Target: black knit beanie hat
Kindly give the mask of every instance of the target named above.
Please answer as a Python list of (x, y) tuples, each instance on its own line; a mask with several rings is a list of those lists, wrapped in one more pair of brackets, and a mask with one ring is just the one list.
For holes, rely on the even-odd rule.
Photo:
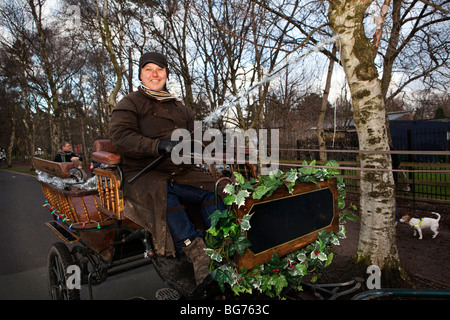
[(148, 63), (153, 63), (157, 65), (162, 68), (166, 68), (167, 78), (169, 74), (168, 65), (168, 63), (166, 57), (160, 53), (156, 52), (148, 52), (144, 54), (140, 57), (139, 64), (139, 80), (140, 78), (140, 72), (143, 67)]

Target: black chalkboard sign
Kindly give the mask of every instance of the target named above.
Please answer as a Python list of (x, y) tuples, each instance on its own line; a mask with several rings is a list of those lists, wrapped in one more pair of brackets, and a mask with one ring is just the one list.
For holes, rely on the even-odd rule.
[(339, 232), (339, 216), (337, 212), (338, 195), (336, 178), (316, 183), (304, 182), (296, 184), (290, 194), (286, 186), (281, 186), (270, 195), (261, 199), (246, 199), (245, 205), (237, 208), (236, 213), (237, 220), (241, 219), (247, 214), (253, 214), (250, 221), (251, 227), (246, 233), (246, 237), (252, 244), (242, 255), (237, 257), (239, 267), (249, 270), (256, 265), (261, 265), (272, 259), (274, 251), (280, 257), (306, 246), (316, 240), (320, 230)]
[(333, 203), (333, 192), (328, 188), (324, 188), (318, 190), (254, 204), (248, 212), (253, 213), (251, 220), (251, 227), (247, 233), (247, 238), (252, 244), (249, 250), (256, 254), (298, 238), (330, 225), (332, 222), (334, 214)]

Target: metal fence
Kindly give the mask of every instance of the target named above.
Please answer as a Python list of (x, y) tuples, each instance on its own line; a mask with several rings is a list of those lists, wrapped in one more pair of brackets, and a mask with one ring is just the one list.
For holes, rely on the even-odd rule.
[[(444, 119), (440, 121), (436, 120), (424, 121), (404, 121), (400, 120), (390, 121), (390, 132), (393, 145), (393, 157), (398, 157), (395, 162), (400, 164), (394, 169), (398, 170), (396, 185), (397, 198), (413, 204), (420, 202), (450, 206), (450, 121)], [(360, 170), (355, 170), (350, 168), (360, 168), (360, 164), (358, 160), (358, 145), (356, 132), (348, 131), (339, 135), (332, 147), (328, 146), (326, 151), (328, 159), (337, 160), (340, 166), (349, 168), (341, 170), (346, 186), (346, 192), (360, 194)], [(297, 141), (295, 149), (284, 149), (280, 154), (280, 159), (285, 159), (283, 152), (295, 150), (297, 162), (319, 160), (319, 150), (315, 139)]]
[[(406, 206), (414, 208), (425, 203), (428, 205), (441, 208), (446, 207), (445, 212), (450, 212), (450, 163), (445, 161), (439, 162), (413, 162), (401, 160), (395, 171), (397, 176), (396, 183), (396, 197), (401, 206)], [(346, 187), (346, 192), (349, 194), (360, 195), (360, 178), (361, 170), (359, 161), (338, 161)], [(393, 151), (398, 154), (400, 159), (412, 159), (424, 153), (420, 151)], [(429, 152), (425, 155), (430, 156), (428, 160), (447, 159), (450, 155), (450, 151), (439, 151), (434, 155)], [(358, 151), (348, 150), (327, 150), (328, 158), (335, 160), (334, 155), (342, 153), (347, 153), (358, 154)], [(314, 149), (299, 149), (299, 151), (305, 154), (314, 152), (319, 153)], [(302, 160), (288, 162), (294, 167), (300, 165)], [(288, 168), (289, 164), (287, 162), (282, 170)], [(316, 165), (324, 165), (319, 160)], [(310, 159), (306, 158), (305, 160), (309, 163)], [(346, 158), (341, 156), (340, 158)]]
[[(397, 197), (401, 199), (434, 203), (446, 204), (450, 206), (450, 163), (430, 163), (408, 162), (401, 162), (399, 167), (398, 178), (396, 186)], [(342, 172), (346, 186), (347, 192), (356, 193), (360, 192), (359, 187), (360, 171), (349, 169), (343, 169)], [(339, 164), (350, 167), (359, 167), (359, 162), (344, 162)]]
[[(395, 150), (435, 151), (450, 151), (450, 122), (442, 121), (391, 121), (390, 126), (392, 141)], [(442, 163), (450, 163), (450, 155), (416, 154), (411, 154), (407, 155), (402, 155), (401, 160), (411, 162)]]

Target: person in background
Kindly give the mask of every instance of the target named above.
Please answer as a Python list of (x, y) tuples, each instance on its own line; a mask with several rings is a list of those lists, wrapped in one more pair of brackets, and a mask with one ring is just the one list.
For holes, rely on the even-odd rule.
[(82, 161), (82, 158), (74, 153), (72, 150), (72, 147), (69, 142), (65, 141), (64, 141), (60, 143), (60, 149), (54, 159), (54, 162), (70, 162), (74, 160), (78, 160)]
[(86, 172), (83, 170), (82, 163), (79, 159), (73, 159), (72, 162), (74, 166), (75, 167), (70, 170), (71, 175), (73, 175), (82, 181), (86, 181), (88, 180), (88, 176)]

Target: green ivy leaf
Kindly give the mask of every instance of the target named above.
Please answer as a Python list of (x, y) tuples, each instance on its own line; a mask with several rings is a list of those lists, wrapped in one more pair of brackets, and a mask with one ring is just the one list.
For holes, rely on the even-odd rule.
[(234, 237), (238, 229), (238, 226), (234, 223), (232, 223), (225, 227), (222, 227), (222, 230), (224, 234), (224, 237), (230, 237), (228, 236)]
[(246, 180), (242, 185), (241, 183), (241, 188), (243, 189), (250, 190), (254, 190), (253, 185), (252, 187), (251, 183)]
[(307, 260), (307, 257), (305, 253), (304, 252), (300, 252), (302, 253), (299, 253), (296, 257), (299, 262), (302, 263)]
[(266, 263), (267, 268), (269, 272), (273, 272), (273, 270), (281, 270), (285, 268), (288, 264), (289, 263), (285, 260), (280, 260), (276, 252), (274, 250), (272, 257), (272, 259)]
[(321, 261), (325, 261), (327, 260), (327, 256), (324, 252), (320, 252), (317, 256), (317, 258)]
[(214, 278), (218, 283), (221, 290), (223, 293), (225, 290), (224, 283), (232, 284), (234, 281), (233, 277), (234, 273), (233, 269), (228, 265), (226, 265), (216, 270), (215, 278)]
[(235, 188), (233, 184), (227, 184), (224, 189), (223, 191), (228, 194), (234, 194), (235, 192)]
[(314, 160), (310, 163), (311, 169), (311, 174), (313, 174), (313, 175), (320, 171), (322, 171), (318, 168), (312, 167), (316, 165), (316, 160)]
[(252, 194), (252, 198), (255, 199), (260, 199), (270, 190), (264, 185), (260, 185), (262, 186), (257, 187), (253, 193)]
[[(330, 177), (333, 176), (339, 175), (340, 174), (340, 170), (338, 169), (334, 169), (335, 168), (331, 169), (327, 169), (327, 172)], [(325, 165), (325, 166), (334, 167), (339, 167), (339, 166), (338, 162), (334, 160), (329, 160)]]
[(253, 186), (253, 184), (257, 184), (259, 182), (256, 180), (252, 177), (251, 176), (249, 180), (251, 181), (249, 181), (251, 185), (252, 184)]
[(291, 170), (288, 174), (286, 178), (286, 181), (290, 183), (292, 183), (296, 181), (298, 177), (296, 171)]
[(294, 272), (295, 270), (295, 275), (299, 275), (302, 276), (307, 274), (307, 266), (304, 264), (296, 264), (295, 267)]
[(232, 246), (234, 246), (234, 248), (241, 256), (244, 255), (245, 249), (251, 246), (251, 242), (247, 239), (244, 232), (240, 232), (235, 239), (235, 240)]
[[(348, 210), (345, 209), (341, 212), (343, 212), (343, 216), (342, 218), (346, 220), (353, 221), (358, 221), (358, 216), (354, 213)], [(345, 204), (344, 205), (345, 207)]]
[(344, 209), (345, 207), (345, 200), (341, 197), (339, 197), (338, 200), (338, 209)]
[(225, 205), (229, 206), (233, 204), (235, 202), (236, 196), (235, 194), (229, 194), (229, 195), (225, 197), (223, 201)]
[(327, 258), (327, 260), (325, 264), (323, 265), (326, 267), (331, 264), (332, 260), (333, 260), (334, 254), (332, 253), (330, 253)]
[(238, 208), (243, 205), (244, 205), (245, 201), (245, 199), (249, 196), (249, 192), (246, 190), (242, 190), (237, 193), (239, 194), (237, 194), (234, 202), (238, 205)]
[(205, 252), (211, 259), (220, 263), (220, 261), (221, 263), (223, 258), (219, 253), (212, 249), (206, 247)]
[(237, 182), (242, 185), (243, 184), (245, 183), (245, 180), (242, 174), (238, 172), (234, 171), (233, 173), (236, 179), (236, 183)]
[(233, 285), (231, 288), (234, 293), (239, 296), (239, 294), (247, 291), (245, 287), (241, 286), (236, 284), (237, 285)]
[(276, 295), (279, 295), (283, 289), (284, 288), (288, 286), (288, 282), (286, 278), (283, 274), (274, 274), (270, 279), (269, 284), (274, 286)]
[(345, 239), (346, 237), (346, 232), (345, 227), (344, 225), (340, 225), (339, 228), (339, 232), (338, 230), (337, 236), (341, 239)]
[(312, 172), (312, 167), (304, 166), (306, 167), (301, 167), (300, 169), (300, 173), (304, 175), (310, 175)]
[(334, 245), (340, 245), (340, 240), (339, 242), (338, 236), (333, 236), (331, 240), (331, 243)]
[(220, 230), (219, 230), (214, 227), (211, 227), (207, 230), (206, 231), (207, 233), (213, 235), (211, 236), (215, 237), (219, 234)]
[(250, 229), (251, 228), (250, 224), (250, 220), (253, 214), (248, 214), (244, 215), (241, 221), (241, 230), (246, 231)]
[(274, 170), (268, 173), (270, 174), (268, 175), (270, 179), (275, 180), (273, 179), (277, 179), (284, 173), (279, 169), (275, 169), (277, 170)]
[(222, 210), (224, 211), (216, 210), (212, 213), (210, 217), (211, 223), (211, 227), (215, 227), (220, 219), (222, 218), (226, 218), (228, 215), (228, 209), (227, 209)]

